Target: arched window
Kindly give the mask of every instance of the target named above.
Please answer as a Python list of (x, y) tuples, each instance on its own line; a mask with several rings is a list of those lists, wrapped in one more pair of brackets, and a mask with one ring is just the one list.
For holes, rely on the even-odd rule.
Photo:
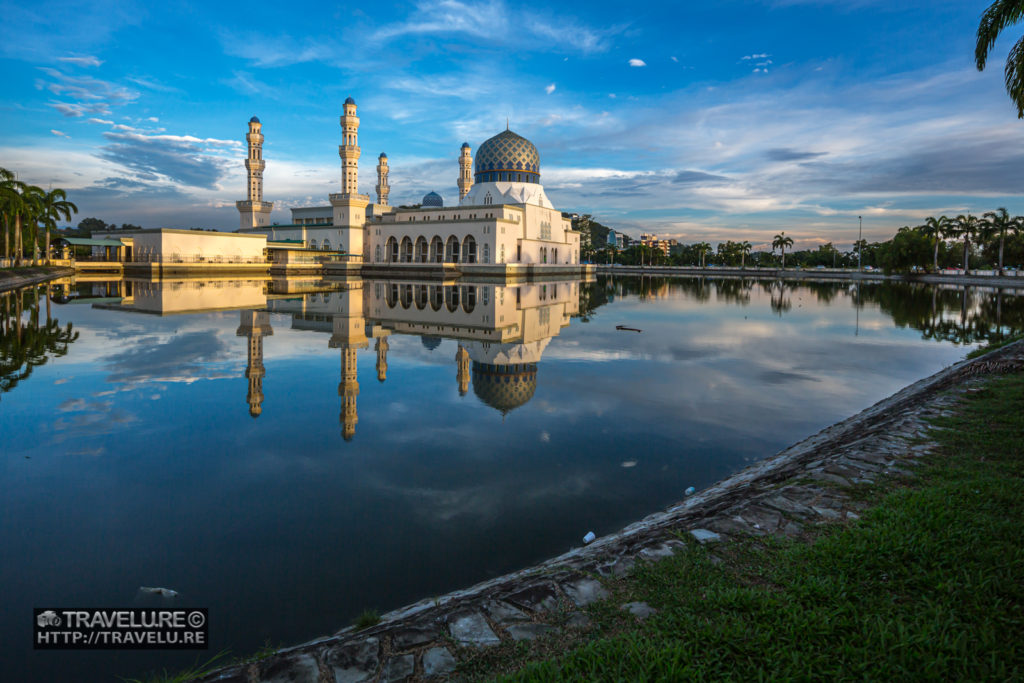
[(324, 250), (330, 250), (331, 248), (330, 242), (327, 238), (323, 241), (322, 248)]
[(310, 241), (310, 248), (315, 250), (316, 248), (317, 250), (317, 242), (315, 239)]

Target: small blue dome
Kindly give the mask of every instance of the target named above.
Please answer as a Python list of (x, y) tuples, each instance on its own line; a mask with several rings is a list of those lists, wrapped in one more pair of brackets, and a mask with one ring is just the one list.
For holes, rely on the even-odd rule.
[(344, 104), (349, 105), (349, 104), (354, 105), (356, 104), (354, 99), (350, 96), (345, 100)]
[(435, 192), (431, 191), (422, 198), (421, 205), (423, 207), (443, 207), (443, 197)]
[(386, 159), (388, 158), (386, 153), (382, 152), (379, 156), (379, 158), (383, 158)]
[(250, 123), (260, 123), (260, 119), (256, 116), (254, 116), (250, 119)]
[(463, 142), (461, 149), (470, 148), (470, 146), (468, 142)]

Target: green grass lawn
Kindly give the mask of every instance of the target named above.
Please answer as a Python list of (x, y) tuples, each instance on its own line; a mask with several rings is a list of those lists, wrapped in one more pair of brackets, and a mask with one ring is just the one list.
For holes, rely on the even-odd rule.
[[(643, 565), (628, 578), (610, 586), (614, 597), (589, 608), (593, 626), (583, 634), (560, 633), (531, 644), (508, 644), (469, 656), (459, 670), (472, 679), (505, 675), (507, 680), (738, 680), (942, 680), (1024, 680), (1024, 374), (988, 380), (984, 390), (966, 396), (957, 417), (935, 422), (942, 452), (928, 458), (915, 479), (893, 482), (857, 524), (828, 526), (813, 543), (752, 541), (707, 548), (698, 546), (658, 563)], [(627, 601), (644, 601), (660, 611), (642, 623), (617, 608)]]

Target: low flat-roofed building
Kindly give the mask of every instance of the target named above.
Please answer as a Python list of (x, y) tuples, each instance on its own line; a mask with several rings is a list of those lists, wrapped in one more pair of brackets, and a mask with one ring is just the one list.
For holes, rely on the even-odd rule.
[(266, 252), (267, 236), (259, 233), (232, 233), (201, 230), (159, 229), (121, 230), (114, 232), (99, 232), (92, 234), (94, 239), (116, 239), (131, 247), (130, 254), (124, 260), (136, 262), (195, 263), (262, 263), (267, 261)]

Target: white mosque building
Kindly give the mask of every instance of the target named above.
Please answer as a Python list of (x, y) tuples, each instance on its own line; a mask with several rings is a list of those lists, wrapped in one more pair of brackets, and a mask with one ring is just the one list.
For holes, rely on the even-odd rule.
[(247, 171), (248, 200), (237, 202), (241, 233), (261, 233), (271, 241), (291, 241), (312, 249), (340, 252), (339, 259), (354, 265), (402, 268), (412, 264), (476, 264), (578, 267), (580, 262), (580, 234), (571, 228), (571, 221), (552, 205), (540, 183), (540, 155), (531, 141), (507, 129), (479, 145), (474, 163), (469, 143), (462, 144), (458, 161), (459, 205), (447, 206), (436, 192), (427, 193), (418, 209), (395, 208), (389, 205), (388, 156), (381, 153), (377, 165), (376, 202), (358, 192), (359, 122), (355, 100), (347, 98), (340, 121), (342, 131), (340, 192), (329, 195), (330, 206), (292, 209), (292, 224), (268, 225), (272, 203), (263, 201), (262, 188), (262, 124), (256, 116), (249, 121)]

